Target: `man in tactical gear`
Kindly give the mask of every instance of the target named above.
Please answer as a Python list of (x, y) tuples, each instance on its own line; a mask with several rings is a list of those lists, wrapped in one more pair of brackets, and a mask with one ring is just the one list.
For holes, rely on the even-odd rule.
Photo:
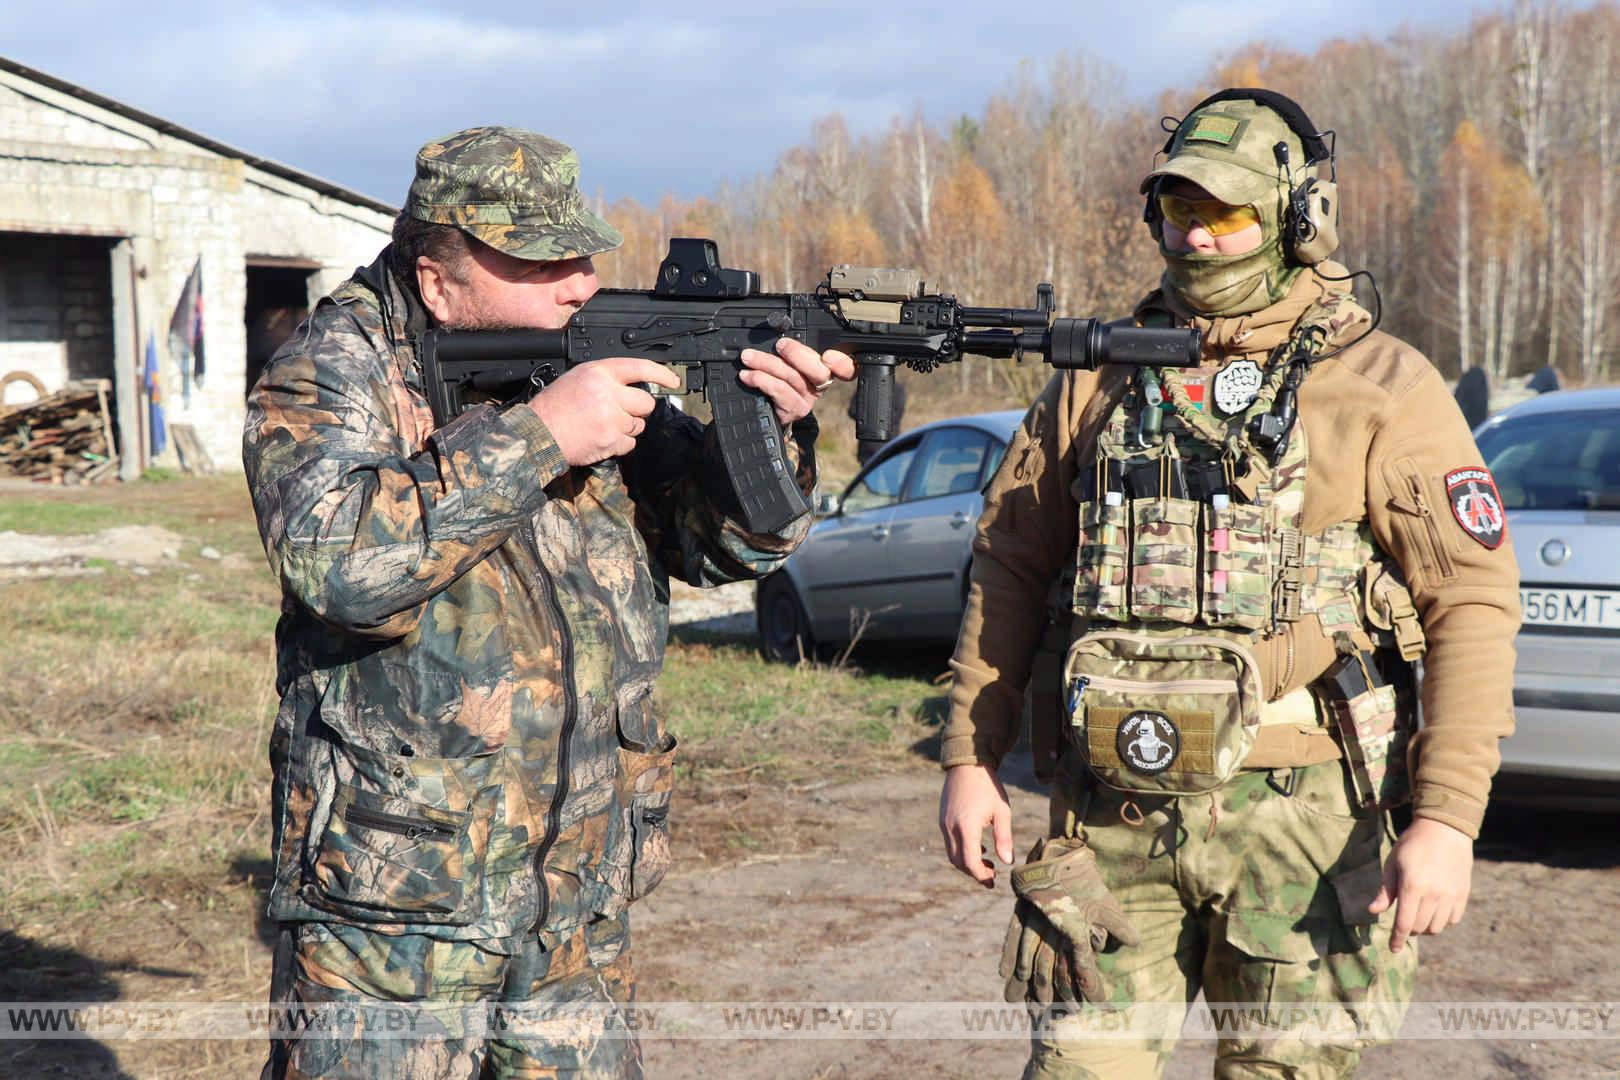
[[(598, 289), (592, 257), (619, 246), (620, 235), (585, 206), (576, 185), (578, 161), (569, 147), (526, 130), (483, 126), (425, 145), (390, 247), (326, 298), (272, 360), (249, 398), (243, 459), (267, 554), (284, 592), (277, 634), (280, 710), (271, 739), (275, 867), (268, 912), (280, 925), (270, 997), (277, 1003), (338, 1007), (349, 1025), (370, 1005), (468, 1006), (477, 1016), (411, 1014), (408, 1032), (322, 1023), (272, 1046), (267, 1077), (640, 1076), (639, 1047), (612, 1015), (632, 998), (627, 905), (656, 886), (670, 858), (667, 825), (675, 745), (649, 698), (667, 637), (669, 577), (709, 586), (773, 571), (805, 535), (809, 515), (771, 536), (746, 530), (712, 431), (640, 387), (677, 381), (661, 364), (612, 357), (574, 367), (525, 402), (476, 405), (437, 428), (424, 394), (416, 343), (427, 329), (560, 328)], [(815, 485), (813, 404), (834, 379), (853, 379), (852, 359), (783, 339), (774, 352), (744, 351), (742, 381), (770, 399), (802, 491)], [(550, 1021), (574, 1034), (554, 1039), (483, 1027), (490, 1005), (580, 1008)]]
[[(1205, 347), (1201, 369), (1057, 373), (1032, 407), (990, 487), (975, 541), (972, 589), (955, 655), (940, 820), (950, 861), (988, 887), (996, 873), (980, 856), (980, 831), (989, 827), (1000, 860), (1013, 861), (1010, 809), (995, 770), (1014, 743), (1028, 683), (1037, 775), (1052, 782), (1050, 833), (1012, 875), (1017, 904), (1002, 963), (1008, 997), (1057, 1020), (1036, 1033), (1026, 1077), (1159, 1076), (1180, 1020), (1124, 1043), (1075, 1038), (1091, 1010), (1144, 1004), (1177, 1017), (1194, 996), (1261, 1007), (1309, 1001), (1347, 1021), (1370, 1012), (1383, 1021), (1355, 1036), (1323, 1037), (1291, 1028), (1285, 1012), (1218, 1044), (1219, 1076), (1347, 1075), (1364, 1047), (1391, 1033), (1411, 993), (1416, 957), (1411, 935), (1438, 933), (1462, 917), (1499, 738), (1509, 735), (1518, 574), (1501, 519), (1465, 521), (1461, 501), (1495, 498), (1495, 486), (1441, 377), (1417, 351), (1376, 329), (1334, 262), (1338, 207), (1330, 145), (1292, 101), (1264, 90), (1214, 94), (1180, 121), (1143, 185), (1147, 221), (1166, 263), (1163, 281), (1135, 310), (1138, 325), (1199, 327)], [(1410, 800), (1414, 820), (1395, 842), (1388, 809)], [(1423, 728), (1415, 729), (1417, 658), (1423, 657)]]

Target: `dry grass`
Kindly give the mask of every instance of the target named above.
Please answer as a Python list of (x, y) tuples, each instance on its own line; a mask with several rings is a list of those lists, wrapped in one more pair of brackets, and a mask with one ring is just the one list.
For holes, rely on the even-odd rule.
[[(272, 635), (279, 599), (264, 561), (240, 476), (204, 480), (0, 493), (0, 530), (77, 535), (117, 525), (159, 525), (185, 537), (179, 560), (143, 575), (109, 561), (95, 561), (96, 576), (0, 581), (7, 678), (0, 682), (0, 838), (9, 857), (0, 864), (0, 1000), (261, 1000), (267, 988), (271, 929), (261, 915), (269, 868), (267, 732), (274, 713)], [(738, 860), (764, 846), (786, 851), (805, 843), (786, 804), (834, 778), (919, 766), (930, 752), (942, 698), (930, 679), (943, 669), (943, 655), (902, 657), (864, 673), (848, 666), (767, 666), (746, 642), (691, 635), (674, 640), (657, 698), (684, 748), (676, 841), (683, 858)], [(211, 1077), (255, 1074), (263, 1047), (247, 1043), (123, 1041), (0, 1045), (0, 1075)], [(223, 557), (202, 557), (205, 544)]]

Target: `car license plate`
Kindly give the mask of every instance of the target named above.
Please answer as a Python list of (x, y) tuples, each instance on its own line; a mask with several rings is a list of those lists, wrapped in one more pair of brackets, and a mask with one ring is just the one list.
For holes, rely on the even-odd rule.
[(1557, 626), (1620, 631), (1620, 591), (1602, 590), (1527, 587), (1520, 590), (1524, 625), (1529, 626)]

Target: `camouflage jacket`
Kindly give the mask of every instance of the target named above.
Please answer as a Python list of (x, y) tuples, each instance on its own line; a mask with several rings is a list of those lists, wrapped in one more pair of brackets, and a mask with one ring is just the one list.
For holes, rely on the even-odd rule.
[[(632, 455), (574, 469), (528, 406), (474, 408), (436, 431), (423, 395), (412, 336), (425, 322), (417, 299), (390, 276), (381, 258), (320, 302), (306, 325), (279, 351), (250, 395), (243, 441), (246, 474), (266, 552), (284, 594), (276, 637), (281, 705), (272, 738), (275, 873), (269, 907), (273, 919), (354, 922), (392, 933), (415, 928), (441, 938), (495, 941), (534, 929), (555, 937), (598, 913), (610, 915), (655, 883), (669, 850), (664, 827), (674, 742), (655, 717), (649, 697), (667, 635), (669, 578), (708, 586), (758, 576), (775, 568), (803, 537), (808, 517), (779, 535), (750, 534), (739, 524), (714, 438), (700, 423), (662, 402)], [(798, 481), (808, 493), (814, 482), (814, 422), (806, 420), (788, 442)]]

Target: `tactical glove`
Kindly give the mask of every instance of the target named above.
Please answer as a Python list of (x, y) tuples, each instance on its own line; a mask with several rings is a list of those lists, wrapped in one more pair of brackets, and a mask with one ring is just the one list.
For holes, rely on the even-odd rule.
[(1006, 979), (1005, 1000), (1049, 1005), (1054, 1001), (1103, 1003), (1107, 996), (1095, 953), (1106, 945), (1110, 935), (1125, 946), (1137, 945), (1141, 939), (1102, 880), (1094, 853), (1082, 839), (1053, 838), (1037, 841), (1025, 864), (1012, 872), (1012, 884), (1018, 898), (1001, 959), (1000, 974)]

